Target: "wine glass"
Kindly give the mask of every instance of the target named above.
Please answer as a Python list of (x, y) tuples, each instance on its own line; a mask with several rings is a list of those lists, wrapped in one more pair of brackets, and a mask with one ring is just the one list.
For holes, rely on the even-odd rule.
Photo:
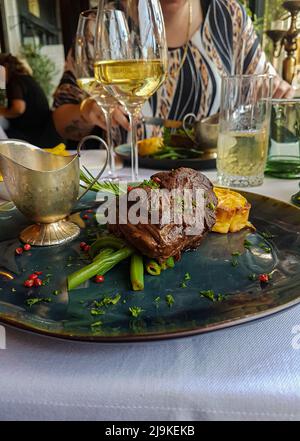
[(120, 178), (116, 175), (115, 164), (115, 156), (111, 134), (111, 119), (114, 109), (118, 103), (113, 96), (108, 93), (96, 80), (94, 74), (95, 45), (94, 44), (95, 38), (96, 20), (97, 10), (90, 10), (84, 11), (80, 14), (75, 42), (75, 71), (78, 85), (86, 94), (95, 99), (97, 103), (101, 108), (105, 116), (107, 132), (107, 144), (109, 148), (109, 163), (108, 180), (116, 180)]
[(115, 97), (125, 108), (129, 116), (131, 127), (131, 149), (132, 179), (135, 183), (138, 179), (138, 157), (136, 124), (139, 117), (142, 105), (156, 92), (165, 80), (167, 73), (167, 47), (163, 17), (159, 0), (132, 0), (128, 1), (122, 0), (117, 1), (105, 0), (99, 0), (96, 30), (95, 47), (95, 76), (105, 89)]

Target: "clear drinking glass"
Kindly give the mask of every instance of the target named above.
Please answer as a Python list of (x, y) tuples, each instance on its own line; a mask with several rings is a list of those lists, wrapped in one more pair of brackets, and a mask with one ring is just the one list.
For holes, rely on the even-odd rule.
[(129, 115), (131, 126), (131, 145), (132, 181), (138, 181), (138, 155), (136, 131), (136, 124), (143, 103), (147, 100), (159, 89), (166, 77), (167, 71), (167, 47), (163, 17), (159, 0), (137, 0), (123, 1), (99, 0), (96, 34), (96, 47), (95, 74), (96, 78), (125, 108)]
[(269, 152), (266, 170), (266, 174), (279, 178), (289, 179), (300, 178), (300, 99), (272, 99), (272, 106), (271, 129)]
[(118, 103), (112, 95), (111, 95), (96, 81), (94, 73), (95, 47), (95, 35), (97, 10), (88, 10), (82, 12), (79, 17), (78, 25), (75, 42), (75, 66), (77, 82), (80, 88), (90, 96), (95, 99), (97, 103), (101, 108), (105, 116), (107, 133), (107, 144), (109, 148), (109, 162), (108, 179), (116, 180), (120, 178), (116, 175), (115, 164), (115, 156), (111, 134), (111, 117), (114, 110)]
[(223, 77), (222, 84), (220, 116), (220, 129), (218, 143), (218, 155), (217, 162), (218, 178), (220, 185), (229, 186), (245, 187), (262, 185), (268, 150), (271, 109), (271, 101), (273, 86), (273, 77), (268, 75), (243, 75)]

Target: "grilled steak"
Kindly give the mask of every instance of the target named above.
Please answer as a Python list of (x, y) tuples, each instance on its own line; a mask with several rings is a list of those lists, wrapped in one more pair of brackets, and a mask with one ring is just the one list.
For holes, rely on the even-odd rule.
[[(172, 256), (179, 259), (183, 251), (197, 248), (200, 244), (207, 232), (211, 230), (216, 221), (215, 208), (217, 205), (217, 198), (214, 193), (212, 184), (206, 176), (192, 169), (186, 168), (180, 168), (172, 171), (158, 173), (152, 176), (150, 181), (141, 185), (145, 192), (146, 200), (142, 203), (143, 208), (139, 212), (141, 221), (135, 225), (135, 224), (128, 222), (127, 213), (126, 211), (126, 218), (119, 216), (115, 225), (109, 224), (109, 230), (114, 234), (123, 238), (138, 250), (144, 255), (162, 261)], [(182, 204), (183, 200), (178, 201), (178, 197), (170, 196), (166, 196), (169, 202), (170, 210), (172, 214), (168, 223), (163, 222), (164, 208), (163, 199), (160, 199), (156, 209), (149, 209), (150, 204), (150, 200), (156, 192), (152, 188), (156, 186), (169, 191), (176, 190), (183, 192), (184, 189), (188, 189), (193, 190), (194, 194), (197, 189), (203, 190), (204, 194), (203, 204), (201, 210), (197, 210), (193, 200), (188, 213), (183, 222), (177, 222), (176, 214), (176, 209)], [(196, 221), (198, 226), (197, 233), (191, 235), (187, 228), (194, 226)], [(160, 220), (157, 223), (150, 222), (156, 214)], [(128, 211), (133, 206), (135, 202), (128, 202)], [(127, 198), (128, 194), (121, 198)], [(146, 208), (148, 202), (149, 206)]]

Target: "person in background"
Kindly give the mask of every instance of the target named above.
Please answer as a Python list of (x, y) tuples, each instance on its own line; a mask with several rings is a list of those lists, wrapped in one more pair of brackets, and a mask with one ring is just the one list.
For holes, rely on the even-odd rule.
[[(167, 79), (160, 89), (145, 105), (143, 109), (144, 116), (156, 117), (181, 121), (187, 113), (193, 113), (200, 119), (217, 113), (220, 107), (221, 81), (223, 75), (242, 74), (256, 74), (269, 73), (274, 74), (274, 98), (291, 98), (295, 92), (289, 84), (283, 81), (272, 66), (267, 61), (252, 23), (243, 6), (236, 0), (160, 0), (164, 17), (169, 51), (169, 66)], [(54, 123), (61, 136), (68, 139), (77, 140), (93, 131), (95, 126), (105, 129), (105, 121), (102, 111), (93, 99), (87, 97), (76, 83), (74, 48), (72, 48), (68, 55), (63, 76), (54, 96)], [(114, 115), (114, 123), (128, 130), (128, 121), (121, 108), (116, 108)]]
[[(51, 114), (48, 101), (46, 96), (42, 89), (32, 76), (30, 70), (16, 57), (10, 54), (0, 54), (0, 65), (4, 66), (6, 70), (6, 90), (8, 103), (7, 107), (0, 107), (0, 117), (4, 117), (9, 123), (6, 133), (8, 137), (26, 141), (37, 146), (44, 147), (50, 147), (58, 143), (60, 138), (56, 133), (55, 140), (51, 140), (49, 136), (45, 137), (45, 133), (49, 132), (48, 128), (51, 123)], [(43, 145), (44, 141), (48, 144)]]

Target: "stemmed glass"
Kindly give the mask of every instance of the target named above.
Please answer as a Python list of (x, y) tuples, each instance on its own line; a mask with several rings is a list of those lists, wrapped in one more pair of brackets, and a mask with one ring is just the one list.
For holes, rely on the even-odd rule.
[(167, 47), (163, 17), (159, 0), (121, 0), (117, 1), (105, 0), (99, 0), (95, 44), (95, 76), (102, 86), (122, 104), (128, 113), (131, 125), (131, 147), (132, 181), (138, 181), (138, 157), (136, 124), (139, 117), (142, 105), (156, 92), (165, 80), (167, 72)]
[(115, 164), (115, 155), (113, 147), (111, 132), (111, 119), (113, 111), (118, 103), (113, 96), (106, 91), (95, 79), (94, 70), (95, 48), (95, 39), (96, 19), (97, 11), (95, 10), (87, 10), (80, 14), (79, 19), (75, 42), (75, 68), (78, 86), (91, 97), (95, 99), (97, 103), (101, 108), (105, 116), (107, 132), (107, 144), (109, 148), (109, 163), (108, 180), (116, 180), (120, 178), (116, 175)]

